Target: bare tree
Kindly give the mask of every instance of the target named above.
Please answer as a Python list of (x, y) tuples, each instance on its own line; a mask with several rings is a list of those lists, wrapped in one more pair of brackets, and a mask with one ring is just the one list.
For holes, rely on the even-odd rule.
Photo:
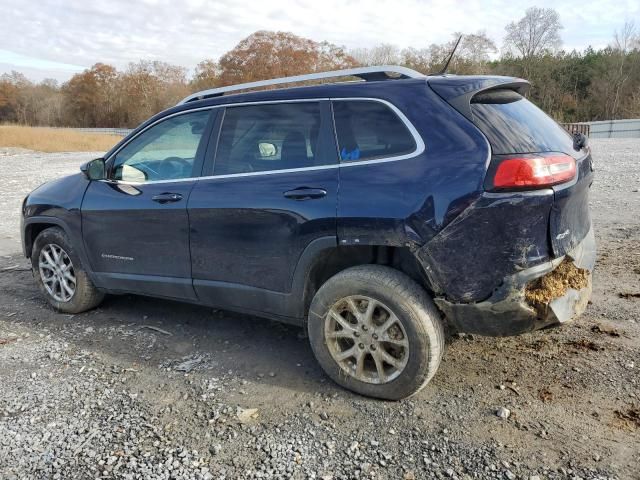
[(385, 43), (369, 48), (362, 48), (353, 50), (349, 53), (361, 66), (386, 65), (391, 65), (401, 63), (401, 53), (397, 46)]
[[(496, 44), (487, 35), (485, 31), (477, 31), (479, 32), (469, 34), (455, 33), (453, 36), (457, 38), (461, 35), (463, 35), (459, 50), (456, 54), (474, 64), (479, 64), (489, 61), (490, 55), (497, 52)], [(453, 47), (453, 42), (451, 42), (451, 46)]]
[(546, 8), (531, 7), (527, 9), (523, 18), (516, 22), (512, 22), (505, 27), (507, 34), (504, 41), (504, 51), (521, 57), (525, 60), (529, 60), (546, 52), (553, 52), (559, 49), (562, 43), (560, 32), (562, 28), (559, 15), (554, 9)]
[(432, 51), (428, 48), (417, 49), (413, 47), (409, 47), (402, 50), (401, 55), (401, 64), (418, 71), (426, 74), (432, 72), (434, 61)]
[(633, 21), (626, 21), (622, 28), (614, 33), (614, 39), (613, 46), (614, 54), (618, 57), (617, 62), (617, 67), (612, 79), (614, 94), (610, 114), (612, 118), (618, 118), (620, 107), (620, 96), (621, 92), (631, 73), (625, 67), (625, 63), (628, 53), (632, 46), (638, 42), (638, 38), (636, 35), (635, 25)]
[(626, 21), (621, 29), (614, 32), (613, 48), (623, 53), (627, 53), (630, 49), (637, 45), (639, 39), (636, 33), (635, 23), (632, 21)]
[[(401, 51), (393, 44), (381, 44), (368, 49), (362, 48), (351, 51), (351, 56), (362, 66), (393, 64), (400, 64), (424, 73), (431, 73), (441, 69), (444, 63), (452, 51), (461, 33), (457, 32), (452, 35), (452, 40), (441, 44), (432, 44), (425, 48), (406, 47)], [(490, 58), (490, 54), (495, 53), (497, 49), (494, 42), (482, 30), (478, 32), (464, 35), (450, 66), (450, 71), (461, 73), (483, 73), (486, 69), (484, 65)]]
[(423, 49), (407, 48), (401, 52), (401, 64), (425, 73), (433, 73), (441, 70), (456, 45), (458, 39), (462, 34), (462, 39), (448, 68), (449, 72), (465, 74), (476, 74), (488, 72), (487, 63), (490, 59), (490, 55), (497, 52), (496, 45), (483, 30), (470, 34), (454, 33), (450, 41), (440, 44), (432, 44), (428, 47)]
[(460, 36), (462, 36), (462, 38), (448, 68), (449, 72), (461, 74), (475, 74), (486, 73), (487, 69), (487, 63), (490, 59), (491, 54), (497, 52), (496, 44), (487, 35), (484, 31), (479, 31), (475, 33), (465, 34), (458, 32), (452, 33), (452, 39), (448, 42), (441, 44), (432, 44), (429, 48), (433, 63), (431, 71), (439, 71), (442, 67), (453, 51)]

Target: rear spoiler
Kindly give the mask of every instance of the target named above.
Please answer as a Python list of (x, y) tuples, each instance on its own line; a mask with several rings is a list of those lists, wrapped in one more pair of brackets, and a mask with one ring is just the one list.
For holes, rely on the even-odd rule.
[(528, 92), (531, 84), (527, 81), (519, 78), (496, 76), (433, 76), (428, 78), (428, 84), (436, 93), (454, 108), (468, 119), (472, 121), (471, 105), (471, 99), (479, 93), (497, 89), (509, 89), (524, 95)]

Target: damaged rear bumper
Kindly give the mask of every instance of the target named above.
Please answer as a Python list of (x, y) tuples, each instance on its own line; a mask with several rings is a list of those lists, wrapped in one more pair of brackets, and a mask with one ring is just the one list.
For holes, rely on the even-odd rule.
[[(509, 336), (567, 322), (583, 313), (591, 295), (591, 274), (595, 263), (596, 251), (594, 234), (592, 227), (583, 240), (567, 255), (522, 271), (505, 278), (501, 286), (497, 288), (489, 298), (481, 302), (473, 303), (452, 303), (443, 298), (436, 298), (435, 302), (445, 315), (450, 325), (459, 332), (470, 333), (491, 336)], [(569, 287), (564, 294), (551, 300), (544, 305), (530, 305), (525, 296), (525, 288), (534, 281), (552, 272), (565, 260), (571, 260), (574, 266), (587, 272), (585, 286), (577, 290)]]

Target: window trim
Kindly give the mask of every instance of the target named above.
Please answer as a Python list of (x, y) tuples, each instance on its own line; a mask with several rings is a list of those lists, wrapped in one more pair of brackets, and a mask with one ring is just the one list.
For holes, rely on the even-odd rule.
[[(170, 180), (160, 180), (144, 182), (135, 182), (105, 179), (100, 182), (139, 186), (205, 180), (209, 180), (256, 176), (292, 173), (339, 168), (346, 168), (405, 160), (417, 157), (424, 153), (426, 146), (421, 136), (410, 120), (406, 117), (402, 111), (392, 103), (383, 99), (371, 97), (344, 97), (332, 98), (323, 97), (319, 98), (271, 100), (248, 102), (236, 102), (188, 109), (165, 116), (148, 125), (129, 139), (110, 155), (106, 162), (112, 161), (119, 151), (144, 132), (158, 123), (172, 117), (198, 111), (239, 106), (261, 105), (266, 104), (336, 101), (369, 101), (382, 103), (391, 109), (405, 125), (413, 137), (417, 147), (413, 152), (401, 155), (368, 160), (348, 162), (342, 162), (339, 157), (339, 152), (336, 152), (337, 158), (336, 163), (325, 165), (287, 169), (273, 170), (216, 175), (199, 176)], [(335, 124), (332, 117), (333, 133), (335, 137)], [(220, 135), (222, 123), (218, 131), (212, 133)]]

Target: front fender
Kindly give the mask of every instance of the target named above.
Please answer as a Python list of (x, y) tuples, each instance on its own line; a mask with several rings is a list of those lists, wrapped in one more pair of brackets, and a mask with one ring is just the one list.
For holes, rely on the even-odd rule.
[(83, 174), (77, 174), (58, 179), (47, 183), (39, 187), (29, 194), (22, 204), (21, 235), (24, 255), (29, 259), (35, 235), (41, 230), (50, 226), (57, 226), (63, 229), (74, 246), (79, 255), (84, 268), (91, 277), (90, 267), (82, 239), (81, 207), (84, 195), (90, 182)]

